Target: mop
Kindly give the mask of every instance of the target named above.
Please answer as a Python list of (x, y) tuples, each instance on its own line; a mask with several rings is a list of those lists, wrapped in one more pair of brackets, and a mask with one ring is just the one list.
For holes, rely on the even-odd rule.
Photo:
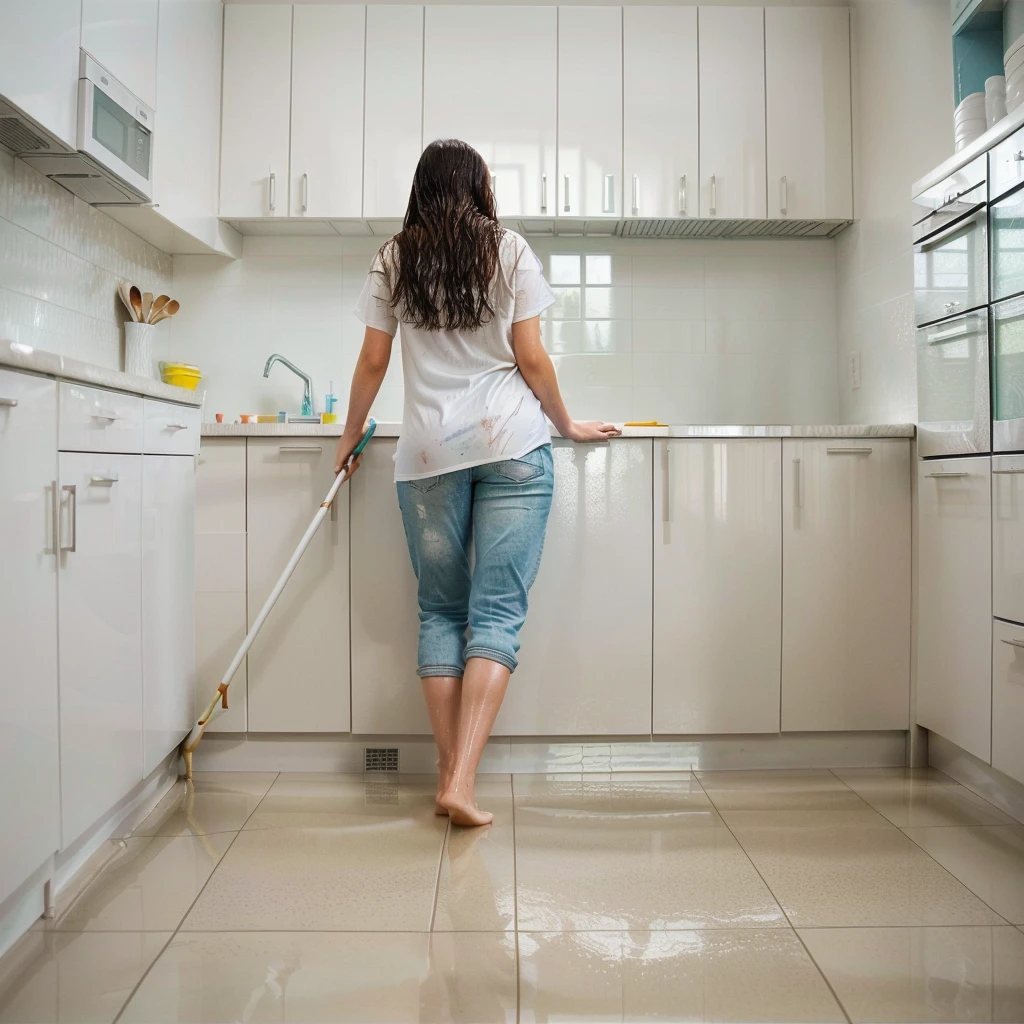
[(180, 746), (180, 751), (184, 760), (187, 780), (192, 778), (192, 756), (208, 725), (220, 712), (228, 708), (227, 693), (230, 683), (310, 542), (331, 508), (336, 495), (341, 486), (349, 477), (349, 465), (363, 450), (376, 430), (376, 421), (371, 418), (365, 432), (346, 464), (344, 471), (337, 475), (331, 487), (252, 625), (224, 675), (212, 699)]

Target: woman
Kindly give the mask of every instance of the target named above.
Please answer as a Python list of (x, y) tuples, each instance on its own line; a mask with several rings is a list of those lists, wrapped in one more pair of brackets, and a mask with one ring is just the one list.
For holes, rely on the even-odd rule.
[[(418, 668), (439, 753), (438, 813), (447, 813), (454, 825), (489, 825), (494, 816), (476, 807), (475, 773), (513, 671), (530, 588), (537, 573), (552, 496), (553, 470), (548, 417), (562, 436), (577, 441), (599, 441), (621, 433), (608, 423), (572, 421), (562, 401), (553, 365), (541, 343), (539, 317), (555, 300), (538, 260), (522, 237), (499, 226), (487, 167), (478, 153), (464, 142), (449, 140), (429, 144), (418, 163), (402, 231), (383, 246), (373, 263), (354, 313), (367, 327), (352, 384), (345, 431), (337, 447), (336, 472), (341, 472), (354, 448), (387, 369), (393, 338), (401, 323), (404, 382), (403, 424), (395, 458), (398, 496), (418, 589), (420, 616)], [(470, 541), (475, 563), (470, 571)]]

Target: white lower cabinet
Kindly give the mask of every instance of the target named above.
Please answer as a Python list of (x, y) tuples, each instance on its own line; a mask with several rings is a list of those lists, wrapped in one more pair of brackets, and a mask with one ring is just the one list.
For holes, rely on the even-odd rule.
[(1020, 741), (1024, 730), (1024, 627), (994, 620), (993, 626), (992, 677), (992, 767), (1024, 784), (1024, 744)]
[(922, 461), (918, 468), (919, 533), (919, 604), (917, 686), (917, 722), (988, 763), (991, 757), (992, 705), (991, 581), (992, 575), (990, 457)]
[(1024, 622), (1024, 455), (999, 455), (992, 458), (992, 554), (993, 576), (992, 584), (993, 616), (1017, 622)]
[(143, 717), (141, 632), (142, 580), (141, 510), (142, 456), (61, 452), (59, 457), (61, 560), (59, 575), (60, 753), (62, 844), (66, 848), (143, 778)]
[[(248, 654), (248, 731), (253, 732), (346, 732), (350, 728), (349, 643), (349, 549), (348, 504), (344, 493), (316, 534)], [(247, 506), (248, 622), (252, 623), (334, 479), (334, 438), (249, 439), (247, 443)]]
[(782, 441), (778, 440), (655, 440), (655, 471), (654, 606), (653, 726), (654, 734), (775, 733), (779, 731), (782, 588), (782, 548), (780, 506)]
[(0, 369), (0, 617), (0, 758), (7, 768), (5, 784), (0, 790), (0, 819), (7, 824), (0, 834), (0, 904), (60, 846), (57, 643), (57, 545), (54, 501), (57, 485), (57, 391), (55, 381)]
[(782, 731), (901, 730), (909, 728), (911, 605), (911, 486), (910, 443), (906, 439), (794, 440), (783, 441), (783, 562)]
[(195, 506), (195, 465), (192, 457), (145, 455), (142, 466), (142, 640), (144, 777), (154, 770), (166, 754), (176, 747), (193, 724), (193, 697), (195, 662), (194, 592)]

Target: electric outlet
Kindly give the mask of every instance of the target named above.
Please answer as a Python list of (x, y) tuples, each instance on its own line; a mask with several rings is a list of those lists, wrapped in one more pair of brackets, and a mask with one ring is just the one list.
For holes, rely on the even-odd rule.
[(848, 380), (850, 389), (855, 391), (861, 387), (861, 357), (859, 352), (855, 352), (850, 355), (848, 359)]

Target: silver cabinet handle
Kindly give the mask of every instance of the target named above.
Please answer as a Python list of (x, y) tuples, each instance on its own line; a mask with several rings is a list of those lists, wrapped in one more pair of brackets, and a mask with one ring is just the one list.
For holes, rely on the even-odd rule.
[(91, 414), (91, 418), (98, 420), (104, 420), (110, 422), (114, 422), (122, 418), (114, 413), (101, 410), (99, 410)]
[(60, 551), (75, 552), (77, 545), (77, 489), (76, 485), (64, 485), (61, 490), (69, 495), (69, 512), (70, 516), (69, 521), (72, 535), (70, 545), (60, 545)]
[(540, 211), (543, 215), (547, 213), (547, 174), (542, 172), (541, 181), (541, 194)]
[(119, 479), (117, 475), (94, 475), (90, 477), (90, 486), (112, 487), (113, 484), (117, 483)]
[(678, 203), (680, 215), (686, 215), (686, 208), (687, 204), (686, 197), (686, 175), (681, 175), (679, 182)]
[(59, 555), (60, 549), (60, 489), (57, 481), (55, 479), (52, 484), (52, 496), (51, 505), (53, 541), (53, 553)]
[(671, 481), (671, 455), (669, 445), (666, 441), (662, 447), (662, 466), (663, 484), (662, 507), (662, 521), (664, 525), (672, 522)]
[(568, 174), (564, 174), (564, 213), (570, 213), (570, 179)]
[(6, 398), (0, 398), (0, 407), (7, 408), (14, 408), (18, 406), (18, 399)]
[(992, 475), (1017, 475), (1024, 474), (1024, 468), (1015, 468), (1013, 469), (995, 469), (991, 470)]
[(322, 446), (316, 445), (291, 445), (289, 446), (279, 446), (278, 450), (280, 453), (289, 452), (322, 452)]
[(828, 447), (826, 451), (828, 455), (865, 454), (870, 454), (874, 451), (872, 447)]
[(802, 460), (798, 458), (793, 460), (794, 474), (794, 508), (799, 509), (804, 508), (804, 492), (802, 468)]
[(781, 197), (780, 212), (782, 216), (787, 216), (788, 204), (788, 187), (787, 178), (784, 174), (781, 179)]
[(711, 175), (711, 184), (710, 215), (715, 216), (717, 212), (717, 192), (716, 175)]
[(1015, 647), (1024, 649), (1024, 640), (1019, 640), (1000, 638), (1002, 643)]
[(633, 216), (639, 216), (639, 179), (637, 175), (634, 175), (632, 179), (632, 186), (633, 190), (632, 195), (632, 212)]
[(308, 209), (308, 173), (304, 172), (302, 176), (302, 192), (301, 209), (304, 214)]
[(171, 430), (188, 430), (188, 424), (173, 422), (169, 422), (166, 427), (166, 429)]
[(614, 213), (615, 208), (614, 199), (614, 175), (604, 175), (604, 186), (603, 205), (602, 209), (604, 213)]
[(966, 478), (970, 476), (971, 474), (967, 472), (935, 472), (927, 474), (927, 478), (942, 479), (951, 479)]
[(273, 213), (276, 209), (276, 173), (272, 171), (269, 175), (268, 202), (269, 211)]

